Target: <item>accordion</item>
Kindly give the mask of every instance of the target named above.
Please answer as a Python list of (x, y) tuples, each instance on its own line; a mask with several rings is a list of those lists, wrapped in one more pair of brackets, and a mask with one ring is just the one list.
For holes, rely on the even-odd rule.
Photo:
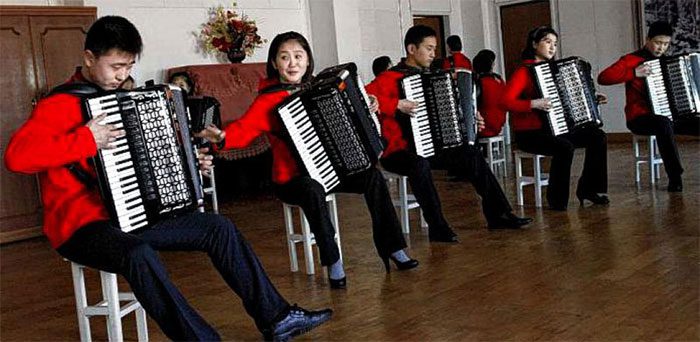
[(277, 109), (279, 115), (297, 154), (297, 158), (306, 170), (311, 178), (319, 182), (327, 193), (331, 191), (347, 177), (370, 168), (377, 162), (384, 148), (376, 121), (376, 114), (370, 112), (368, 98), (354, 63), (349, 63), (325, 69), (315, 77), (313, 81), (286, 99)]
[(86, 97), (83, 102), (84, 114), (87, 120), (105, 113), (106, 117), (103, 122), (125, 130), (126, 134), (115, 141), (113, 149), (100, 149), (93, 159), (97, 171), (98, 185), (113, 224), (126, 232), (148, 226), (162, 219), (193, 211), (204, 203), (200, 174), (197, 168), (196, 153), (190, 139), (187, 114), (180, 88), (172, 86), (157, 85), (133, 90), (118, 90), (99, 93)]
[(668, 117), (669, 119), (700, 116), (700, 53), (691, 53), (689, 54), (666, 57), (651, 60), (644, 63), (650, 67), (652, 73), (645, 80), (652, 109), (654, 114)]
[(550, 100), (551, 107), (544, 116), (553, 135), (556, 136), (587, 127), (602, 127), (602, 122), (597, 104), (595, 86), (591, 77), (590, 64), (579, 57), (570, 57), (562, 60), (538, 63), (531, 66), (531, 70), (534, 77), (537, 90), (539, 95)]
[[(209, 96), (195, 97), (188, 96), (186, 100), (187, 108), (189, 111), (191, 132), (194, 133), (204, 130), (207, 126), (212, 125), (221, 128), (222, 123), (221, 122), (220, 105), (219, 101), (214, 98)], [(210, 143), (206, 139), (194, 137), (194, 141), (197, 146), (204, 147), (210, 146)]]
[(476, 140), (477, 131), (476, 120), (476, 94), (471, 72), (465, 69), (456, 69), (455, 78), (448, 72), (440, 70), (414, 74), (405, 77), (400, 80), (400, 88), (404, 98), (417, 103), (414, 115), (410, 117), (403, 115), (396, 118), (405, 136), (413, 141), (408, 143), (416, 153), (423, 157), (429, 157), (435, 155), (436, 151), (458, 146), (467, 143), (473, 145)]

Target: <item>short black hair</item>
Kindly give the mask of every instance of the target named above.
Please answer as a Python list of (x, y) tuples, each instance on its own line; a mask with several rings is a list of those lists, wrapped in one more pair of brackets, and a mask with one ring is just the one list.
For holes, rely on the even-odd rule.
[(478, 52), (473, 61), (474, 71), (478, 74), (486, 74), (492, 72), (493, 64), (495, 60), (495, 54), (492, 50), (485, 49)]
[(266, 68), (267, 78), (270, 79), (279, 79), (280, 75), (278, 70), (274, 68), (274, 64), (278, 51), (282, 44), (288, 41), (293, 40), (297, 41), (306, 52), (308, 57), (309, 63), (301, 81), (306, 82), (310, 81), (313, 77), (314, 63), (313, 55), (309, 44), (305, 37), (300, 33), (293, 31), (278, 34), (272, 41), (268, 53)]
[(138, 56), (141, 54), (143, 46), (141, 37), (135, 26), (125, 18), (118, 16), (103, 16), (93, 23), (87, 33), (84, 48), (92, 52), (97, 58), (105, 54), (112, 49), (116, 49)]
[(649, 27), (647, 37), (650, 39), (662, 35), (671, 37), (673, 34), (673, 29), (671, 25), (667, 22), (663, 21), (658, 21), (653, 23)]
[(412, 44), (417, 47), (425, 38), (430, 37), (437, 37), (436, 31), (431, 28), (427, 26), (423, 25), (415, 25), (409, 29), (406, 33), (404, 41), (404, 45), (406, 53), (408, 54), (408, 46)]
[(388, 69), (392, 62), (389, 56), (382, 56), (375, 58), (372, 65), (372, 69), (374, 76), (377, 76), (384, 71)]
[(462, 42), (459, 36), (455, 35), (451, 35), (446, 39), (446, 43), (450, 50), (454, 52), (461, 51), (463, 47)]
[(525, 47), (521, 54), (521, 58), (524, 60), (535, 59), (535, 49), (532, 45), (538, 43), (549, 34), (553, 34), (554, 36), (558, 37), (557, 32), (549, 26), (540, 26), (531, 30), (528, 34), (526, 41)]

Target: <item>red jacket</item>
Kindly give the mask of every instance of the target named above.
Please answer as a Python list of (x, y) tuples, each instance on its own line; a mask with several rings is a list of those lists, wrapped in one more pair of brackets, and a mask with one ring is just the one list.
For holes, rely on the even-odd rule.
[[(280, 135), (283, 131), (282, 123), (275, 109), (290, 94), (286, 89), (259, 94), (244, 115), (231, 123), (225, 128), (226, 136), (224, 149), (246, 147), (262, 134), (266, 134), (270, 142), (273, 157), (272, 176), (273, 181), (278, 184), (284, 184), (301, 173), (290, 146), (288, 146), (286, 141), (281, 139)], [(265, 88), (280, 83), (275, 80), (261, 80), (259, 87), (259, 92)]]
[(480, 76), (479, 81), (481, 88), (481, 93), (478, 104), (478, 109), (485, 122), (485, 129), (479, 132), (479, 137), (489, 137), (496, 136), (500, 134), (506, 119), (506, 110), (502, 107), (501, 102), (506, 86), (505, 82), (498, 76), (494, 74)]
[(403, 98), (400, 93), (399, 82), (406, 74), (396, 67), (411, 68), (402, 63), (393, 68), (380, 74), (370, 83), (366, 87), (367, 92), (376, 96), (378, 100), (380, 113), (379, 115), (382, 135), (387, 141), (387, 146), (383, 153), (384, 157), (391, 155), (391, 154), (408, 148), (408, 141), (404, 136), (399, 124), (396, 119), (396, 115), (406, 115), (402, 113), (397, 114), (397, 110), (398, 101)]
[(450, 57), (444, 59), (442, 67), (445, 71), (451, 68), (465, 68), (472, 71), (472, 64), (469, 58), (464, 55), (463, 53), (459, 52), (452, 52), (451, 59), (453, 60), (453, 64), (450, 63)]
[[(97, 187), (89, 189), (81, 182), (64, 166), (78, 161), (85, 171), (95, 175), (94, 167), (89, 166), (86, 159), (96, 155), (97, 149), (92, 133), (83, 121), (81, 104), (81, 100), (73, 95), (57, 94), (39, 101), (26, 123), (15, 132), (8, 145), (4, 156), (7, 168), (12, 171), (27, 174), (38, 173), (44, 213), (43, 230), (53, 248), (57, 248), (72, 236), (76, 230), (92, 222), (109, 219)], [(68, 82), (85, 81), (78, 70)]]
[(653, 114), (652, 110), (648, 101), (648, 95), (644, 78), (635, 77), (635, 68), (646, 61), (655, 57), (644, 48), (633, 53), (628, 54), (622, 57), (616, 62), (601, 72), (598, 77), (598, 83), (602, 85), (613, 85), (625, 82), (626, 98), (625, 114), (627, 122), (639, 116)]
[(511, 117), (512, 127), (514, 131), (523, 131), (540, 129), (544, 126), (539, 113), (531, 109), (531, 100), (536, 98), (536, 89), (529, 66), (537, 62), (534, 60), (524, 60), (522, 65), (513, 72), (507, 83), (504, 95), (501, 101), (502, 107), (511, 112)]

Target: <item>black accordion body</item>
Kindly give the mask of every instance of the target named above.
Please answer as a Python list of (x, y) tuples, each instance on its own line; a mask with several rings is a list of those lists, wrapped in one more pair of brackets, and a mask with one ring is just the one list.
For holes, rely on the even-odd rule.
[(552, 134), (556, 136), (587, 127), (602, 127), (602, 122), (597, 104), (595, 86), (591, 77), (590, 64), (578, 57), (570, 57), (565, 59), (534, 64), (530, 69), (534, 77), (538, 95), (551, 100), (551, 107), (544, 116), (545, 120), (548, 124)]
[(342, 183), (344, 178), (373, 167), (378, 160), (384, 148), (380, 135), (376, 114), (369, 112), (369, 101), (363, 85), (357, 73), (355, 64), (349, 63), (325, 69), (308, 85), (285, 100), (277, 109), (279, 115), (288, 134), (301, 165), (303, 165), (310, 177), (317, 181), (329, 192)]
[(91, 95), (83, 100), (84, 112), (87, 120), (104, 113), (108, 114), (103, 122), (125, 130), (126, 134), (115, 141), (116, 149), (100, 149), (94, 158), (100, 191), (113, 224), (127, 232), (151, 225), (162, 219), (193, 211), (203, 203), (201, 179), (197, 168), (196, 153), (190, 139), (187, 114), (180, 88), (170, 86), (159, 85), (133, 90), (118, 90)]
[(654, 114), (665, 116), (672, 120), (687, 117), (700, 117), (700, 52), (681, 55), (664, 57), (647, 61), (643, 64), (650, 66), (652, 73), (645, 80), (648, 92), (650, 104)]
[[(222, 128), (220, 109), (220, 102), (213, 97), (207, 96), (196, 97), (188, 96), (186, 102), (190, 117), (191, 132), (195, 133), (204, 130), (208, 125), (213, 125), (219, 128)], [(210, 143), (203, 138), (194, 137), (195, 145), (202, 147), (209, 147)]]
[(435, 155), (438, 151), (462, 145), (466, 143), (471, 145), (475, 143), (477, 134), (476, 119), (476, 107), (475, 88), (471, 72), (465, 69), (455, 69), (455, 79), (451, 73), (441, 70), (418, 73), (406, 76), (400, 80), (400, 88), (402, 92), (402, 97), (418, 104), (412, 117), (401, 115), (396, 118), (413, 151), (418, 155), (426, 158)]

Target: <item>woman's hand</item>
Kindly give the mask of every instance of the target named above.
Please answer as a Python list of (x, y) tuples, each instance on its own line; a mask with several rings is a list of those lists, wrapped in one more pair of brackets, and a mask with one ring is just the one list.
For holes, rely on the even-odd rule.
[(203, 130), (194, 134), (196, 137), (203, 138), (210, 142), (217, 144), (224, 140), (226, 133), (214, 125), (210, 124)]
[(484, 118), (483, 117), (478, 110), (477, 112), (476, 110), (476, 120), (478, 132), (479, 132), (483, 131), (486, 127)]
[(210, 148), (198, 148), (198, 154), (199, 168), (203, 175), (209, 177), (214, 166), (213, 161), (213, 156), (210, 154), (208, 154)]
[(531, 108), (533, 109), (537, 109), (545, 111), (547, 111), (551, 108), (551, 104), (550, 100), (545, 98), (540, 98), (542, 99), (531, 100)]
[(377, 113), (379, 110), (379, 105), (378, 100), (376, 96), (371, 94), (368, 94), (368, 97), (370, 101), (370, 105), (369, 109), (370, 113)]
[(410, 116), (412, 117), (416, 114), (413, 111), (417, 108), (417, 103), (406, 99), (402, 99), (398, 101), (397, 108), (400, 112)]
[(607, 104), (608, 102), (608, 98), (606, 94), (601, 93), (597, 93), (596, 96), (596, 100), (597, 104)]

